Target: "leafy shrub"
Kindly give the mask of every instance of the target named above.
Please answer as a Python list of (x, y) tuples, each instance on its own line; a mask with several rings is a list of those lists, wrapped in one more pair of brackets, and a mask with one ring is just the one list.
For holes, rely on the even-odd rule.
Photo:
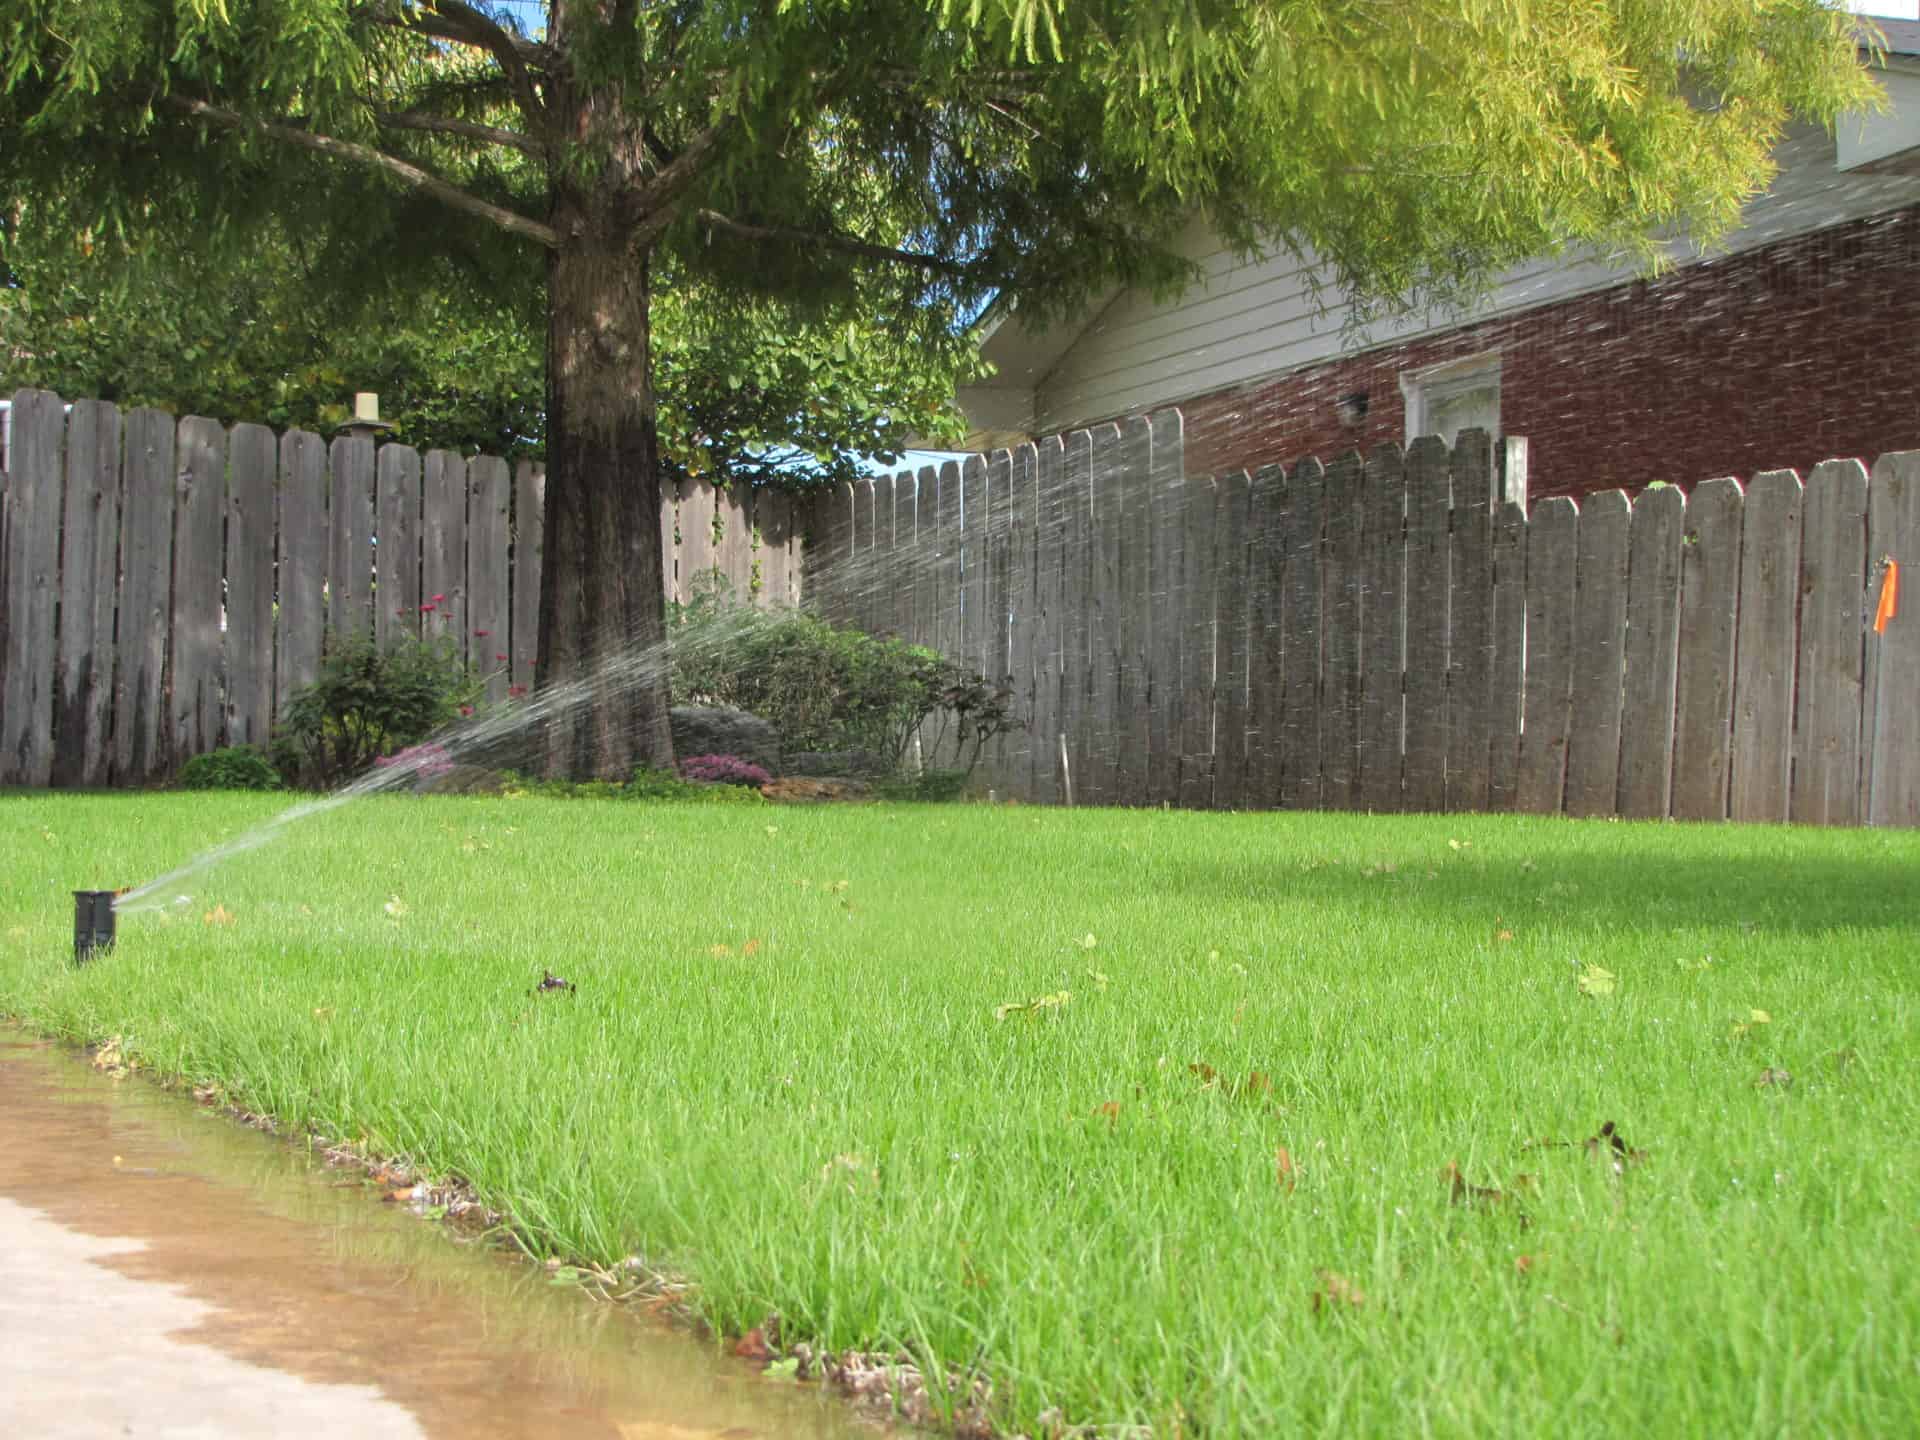
[(531, 780), (509, 774), (504, 794), (569, 799), (598, 799), (711, 804), (767, 804), (756, 788), (743, 785), (703, 784), (687, 780), (670, 771), (640, 768), (627, 783), (603, 781)]
[(245, 745), (224, 748), (190, 758), (182, 767), (176, 779), (179, 788), (197, 790), (277, 790), (285, 787), (281, 774), (258, 746)]
[(764, 768), (733, 755), (705, 755), (682, 760), (679, 765), (680, 774), (684, 779), (698, 783), (757, 787), (765, 784), (772, 778)]
[(345, 638), (333, 635), (316, 681), (297, 692), (283, 713), (280, 731), (298, 762), (301, 783), (328, 790), (369, 770), (379, 757), (418, 744), (478, 702), (486, 680), (461, 660), (450, 636), (424, 640), (407, 637), (381, 648), (366, 634)]
[(1018, 727), (1008, 707), (1010, 694), (925, 647), (834, 627), (816, 616), (794, 611), (767, 612), (719, 605), (689, 607), (673, 630), (673, 688), (675, 704), (726, 704), (758, 713), (774, 725), (787, 752), (865, 750), (878, 754), (889, 769), (898, 770), (917, 732), (931, 751), (970, 773), (988, 739)]

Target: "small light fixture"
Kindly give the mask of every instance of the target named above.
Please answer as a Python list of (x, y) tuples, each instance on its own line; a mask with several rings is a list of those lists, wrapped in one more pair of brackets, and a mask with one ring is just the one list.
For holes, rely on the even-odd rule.
[(1357, 426), (1365, 419), (1369, 410), (1369, 397), (1365, 391), (1351, 393), (1340, 398), (1335, 404), (1336, 414), (1342, 426), (1350, 428)]
[(379, 414), (379, 398), (377, 392), (356, 392), (354, 399), (354, 413), (352, 419), (338, 428), (337, 434), (371, 437), (394, 428), (392, 424), (381, 420)]

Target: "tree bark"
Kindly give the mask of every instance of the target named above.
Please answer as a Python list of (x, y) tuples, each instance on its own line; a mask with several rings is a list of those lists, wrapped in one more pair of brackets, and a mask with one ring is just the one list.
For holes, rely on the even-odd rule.
[(555, 225), (564, 240), (549, 259), (548, 463), (536, 689), (555, 707), (547, 724), (546, 769), (549, 776), (625, 780), (637, 765), (671, 768), (658, 445), (650, 369), (650, 268), (645, 254), (635, 254), (604, 192), (556, 204)]

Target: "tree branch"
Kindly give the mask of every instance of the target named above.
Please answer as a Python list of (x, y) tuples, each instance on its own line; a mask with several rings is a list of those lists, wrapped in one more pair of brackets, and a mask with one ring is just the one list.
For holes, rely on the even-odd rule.
[(537, 141), (519, 132), (445, 117), (414, 112), (380, 112), (376, 118), (380, 125), (393, 128), (452, 135), (488, 144), (513, 148), (531, 155), (543, 153)]
[(696, 217), (702, 224), (751, 240), (770, 241), (817, 247), (866, 258), (908, 265), (920, 269), (953, 277), (963, 277), (969, 272), (964, 264), (939, 256), (881, 245), (838, 234), (756, 225), (736, 220), (709, 209), (695, 211)]
[(528, 67), (553, 68), (557, 60), (551, 48), (518, 36), (462, 0), (422, 0), (426, 8), (409, 14), (400, 12), (375, 17), (378, 23), (413, 30), (425, 35), (487, 51), (495, 57), (528, 124), (538, 127), (546, 113)]
[(248, 130), (325, 155), (379, 169), (463, 212), (485, 219), (502, 229), (536, 241), (550, 248), (557, 248), (561, 238), (552, 227), (481, 199), (414, 165), (366, 145), (321, 135), (292, 124), (265, 121), (186, 97), (169, 97), (168, 105), (195, 117), (229, 129)]
[(699, 132), (671, 159), (655, 172), (635, 202), (633, 211), (639, 218), (636, 239), (644, 247), (671, 222), (674, 204), (699, 177), (707, 160), (736, 126), (736, 117), (729, 115)]

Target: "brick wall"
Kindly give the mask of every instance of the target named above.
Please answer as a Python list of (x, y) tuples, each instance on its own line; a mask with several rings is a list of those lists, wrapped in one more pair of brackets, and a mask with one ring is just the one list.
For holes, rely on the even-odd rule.
[[(1822, 459), (1920, 447), (1920, 206), (1594, 293), (1183, 402), (1190, 471), (1216, 473), (1405, 439), (1400, 374), (1491, 350), (1502, 355), (1502, 430), (1530, 438), (1530, 496), (1579, 495), (1662, 480), (1681, 484), (1787, 466), (1805, 472)], [(1358, 391), (1368, 395), (1367, 414), (1357, 425), (1342, 425), (1335, 402)]]

